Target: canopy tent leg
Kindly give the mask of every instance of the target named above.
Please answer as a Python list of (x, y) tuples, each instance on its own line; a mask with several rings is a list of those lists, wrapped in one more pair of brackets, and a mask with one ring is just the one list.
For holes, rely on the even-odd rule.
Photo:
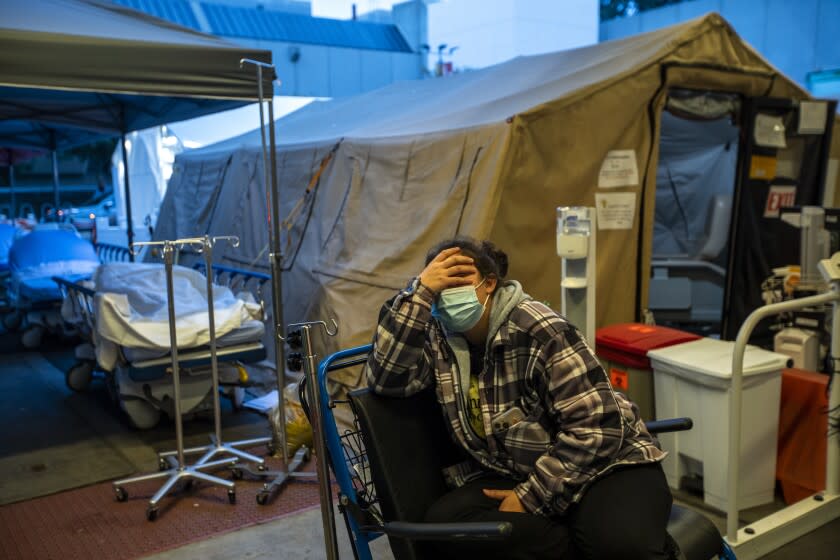
[(55, 148), (51, 151), (52, 157), (52, 164), (53, 186), (53, 199), (55, 212), (57, 218), (60, 201), (59, 190), (60, 186), (59, 181), (59, 176), (57, 152)]
[[(124, 175), (124, 187), (126, 211), (127, 223), (127, 237), (128, 247), (131, 248), (134, 241), (133, 223), (132, 216), (129, 172), (125, 133), (123, 133), (120, 140)], [(129, 261), (134, 263), (134, 253), (129, 250)]]
[(16, 213), (15, 179), (14, 168), (14, 164), (11, 158), (8, 166), (10, 201), (10, 214), (9, 218), (14, 221), (18, 217)]

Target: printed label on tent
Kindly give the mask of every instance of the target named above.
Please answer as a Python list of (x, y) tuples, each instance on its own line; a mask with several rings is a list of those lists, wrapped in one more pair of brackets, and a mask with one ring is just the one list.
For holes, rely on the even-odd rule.
[(598, 229), (605, 230), (621, 230), (632, 229), (635, 215), (636, 197), (636, 193), (612, 193), (606, 194), (596, 193), (597, 221)]
[(754, 127), (754, 137), (756, 145), (767, 147), (786, 148), (785, 130), (785, 126), (781, 117), (759, 113), (756, 117)]
[(627, 372), (625, 371), (614, 368), (610, 368), (610, 381), (613, 387), (626, 392), (629, 387), (629, 377)]
[(631, 150), (611, 150), (604, 159), (600, 169), (598, 183), (598, 188), (613, 188), (617, 187), (638, 185), (639, 182), (635, 151)]
[(801, 101), (799, 108), (799, 115), (798, 134), (820, 134), (824, 133), (827, 119), (827, 103), (822, 101)]
[(753, 155), (750, 161), (750, 179), (761, 179), (770, 180), (776, 176), (777, 161), (777, 157)]
[(796, 186), (788, 185), (781, 186), (779, 185), (774, 185), (770, 187), (767, 198), (764, 213), (764, 218), (778, 218), (780, 213), (780, 208), (794, 206), (796, 195)]

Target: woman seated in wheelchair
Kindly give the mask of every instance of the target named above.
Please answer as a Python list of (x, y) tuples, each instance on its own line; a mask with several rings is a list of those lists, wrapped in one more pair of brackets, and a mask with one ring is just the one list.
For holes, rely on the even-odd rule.
[(666, 558), (666, 526), (673, 498), (659, 463), (665, 455), (640, 419), (638, 408), (622, 394), (613, 391), (607, 376), (579, 331), (551, 308), (529, 297), (517, 281), (506, 279), (508, 256), (486, 241), (457, 238), (440, 243), (429, 251), (423, 271), (402, 291), (383, 306), (366, 370), (371, 389), (385, 396), (409, 396), (432, 385), (454, 440), (466, 453), (467, 461), (444, 470), (450, 490), (427, 511), (426, 522), (510, 521), (514, 527), (510, 538), (499, 541), (439, 544), (441, 558), (563, 559), (567, 558), (628, 559)]

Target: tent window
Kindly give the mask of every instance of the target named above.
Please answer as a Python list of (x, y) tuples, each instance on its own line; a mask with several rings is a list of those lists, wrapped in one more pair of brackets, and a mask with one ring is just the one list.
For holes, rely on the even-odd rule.
[(671, 89), (666, 104), (666, 110), (673, 114), (681, 117), (708, 120), (720, 119), (728, 115), (737, 115), (740, 110), (740, 99), (737, 94), (679, 89)]
[(729, 228), (738, 157), (739, 128), (733, 124), (729, 116), (736, 106), (725, 102), (714, 105), (710, 98), (696, 97), (680, 106), (695, 112), (688, 118), (680, 118), (669, 111), (662, 114), (654, 218), (654, 231), (649, 306), (657, 322), (708, 335), (719, 332), (722, 307)]

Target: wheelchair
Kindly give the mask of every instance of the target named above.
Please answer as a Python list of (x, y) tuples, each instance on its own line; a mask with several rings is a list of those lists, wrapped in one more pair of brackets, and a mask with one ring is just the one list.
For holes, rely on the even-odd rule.
[[(328, 452), (328, 462), (338, 485), (338, 506), (344, 520), (356, 560), (372, 560), (369, 542), (386, 534), (395, 560), (423, 560), (435, 557), (426, 548), (428, 541), (503, 539), (513, 530), (509, 523), (426, 523), (422, 521), (429, 506), (448, 490), (441, 469), (457, 462), (460, 452), (449, 435), (433, 391), (429, 389), (407, 398), (385, 398), (365, 389), (354, 390), (343, 399), (332, 399), (327, 386), (331, 372), (364, 364), (373, 345), (365, 345), (333, 353), (320, 362), (317, 373), (321, 413), (320, 424)], [(671, 540), (671, 555), (674, 560), (736, 560), (712, 521), (693, 510), (674, 504), (667, 527)], [(652, 433), (691, 429), (691, 419), (670, 419), (646, 423)], [(300, 387), (301, 401), (308, 416), (312, 408), (306, 403), (305, 378)], [(343, 427), (339, 427), (338, 418), (343, 419)]]

